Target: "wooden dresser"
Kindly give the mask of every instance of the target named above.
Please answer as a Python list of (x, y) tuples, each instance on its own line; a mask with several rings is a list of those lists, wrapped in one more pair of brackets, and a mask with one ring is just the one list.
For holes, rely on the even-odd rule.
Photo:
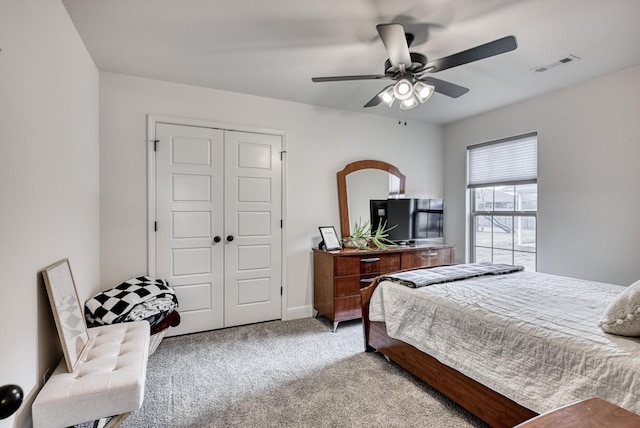
[(364, 287), (370, 284), (376, 276), (400, 270), (421, 267), (430, 267), (455, 263), (455, 250), (454, 245), (448, 244), (437, 244), (439, 245), (398, 247), (386, 250), (368, 250), (347, 249), (328, 251), (314, 249), (314, 307), (316, 315), (322, 315), (333, 321), (333, 331), (337, 330), (338, 322), (361, 318), (360, 288)]

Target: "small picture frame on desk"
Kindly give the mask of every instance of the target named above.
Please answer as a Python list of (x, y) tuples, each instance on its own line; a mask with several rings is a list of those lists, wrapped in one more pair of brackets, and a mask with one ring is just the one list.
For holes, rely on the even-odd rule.
[[(324, 249), (328, 251), (341, 249), (342, 247), (340, 240), (333, 226), (320, 226), (319, 228), (322, 239), (324, 245)], [(322, 242), (321, 247), (322, 249)]]

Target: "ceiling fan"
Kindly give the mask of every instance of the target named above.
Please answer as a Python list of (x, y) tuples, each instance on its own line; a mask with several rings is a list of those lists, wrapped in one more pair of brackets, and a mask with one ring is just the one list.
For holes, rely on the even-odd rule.
[(313, 77), (312, 82), (328, 82), (358, 80), (387, 79), (397, 82), (384, 88), (363, 106), (368, 107), (376, 106), (383, 102), (390, 107), (397, 98), (400, 103), (400, 109), (407, 110), (416, 107), (419, 103), (423, 103), (435, 92), (454, 98), (464, 95), (470, 89), (442, 80), (427, 75), (511, 51), (517, 48), (517, 42), (515, 36), (509, 36), (448, 56), (428, 62), (426, 56), (420, 53), (408, 51), (414, 36), (410, 33), (405, 33), (404, 27), (400, 24), (379, 24), (376, 28), (389, 56), (385, 63), (384, 74), (376, 75), (353, 75), (347, 76)]

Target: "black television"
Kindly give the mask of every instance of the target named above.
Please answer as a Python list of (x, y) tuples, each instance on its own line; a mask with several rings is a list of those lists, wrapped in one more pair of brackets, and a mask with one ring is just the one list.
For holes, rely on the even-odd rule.
[(370, 200), (370, 223), (373, 230), (377, 228), (379, 224), (386, 224), (388, 221), (387, 212), (388, 206), (388, 202), (385, 198), (384, 200)]
[(398, 244), (411, 244), (433, 239), (443, 238), (443, 199), (438, 199), (399, 198), (401, 199), (370, 200), (370, 222), (374, 230), (380, 224), (386, 224), (387, 229), (395, 225), (389, 232), (388, 239)]

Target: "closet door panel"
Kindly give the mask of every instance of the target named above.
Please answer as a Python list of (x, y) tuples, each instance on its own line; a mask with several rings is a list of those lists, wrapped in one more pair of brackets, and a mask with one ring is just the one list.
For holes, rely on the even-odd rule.
[(225, 204), (226, 234), (234, 237), (233, 241), (226, 241), (225, 288), (225, 325), (230, 326), (281, 318), (281, 162), (282, 138), (278, 136), (243, 132), (225, 131), (225, 177), (226, 183)]
[(156, 127), (157, 148), (156, 153), (156, 212), (157, 222), (156, 241), (156, 275), (167, 280), (177, 293), (181, 323), (178, 327), (169, 329), (167, 334), (174, 335), (215, 329), (224, 327), (223, 301), (224, 285), (224, 244), (212, 242), (215, 235), (222, 235), (224, 226), (224, 175), (224, 131), (206, 128), (158, 123)]

